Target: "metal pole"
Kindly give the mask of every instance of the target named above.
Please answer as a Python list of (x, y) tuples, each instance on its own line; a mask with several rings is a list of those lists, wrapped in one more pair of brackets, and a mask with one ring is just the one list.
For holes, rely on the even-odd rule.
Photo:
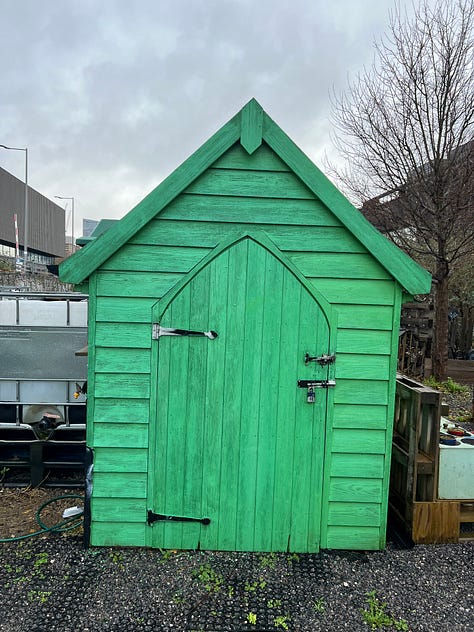
[[(75, 253), (74, 252), (74, 207), (75, 201), (74, 197), (57, 196), (53, 196), (57, 199), (66, 200), (70, 200), (72, 204), (71, 216), (72, 222), (72, 231), (71, 240), (72, 240), (71, 247), (71, 254)], [(66, 233), (67, 231), (67, 226), (66, 228)], [(67, 209), (67, 204), (66, 207)]]

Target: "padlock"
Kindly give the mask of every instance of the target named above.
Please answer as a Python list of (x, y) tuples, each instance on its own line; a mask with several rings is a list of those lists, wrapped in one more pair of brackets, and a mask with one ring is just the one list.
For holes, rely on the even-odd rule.
[(315, 392), (313, 387), (308, 387), (307, 394), (307, 403), (313, 404), (315, 401)]

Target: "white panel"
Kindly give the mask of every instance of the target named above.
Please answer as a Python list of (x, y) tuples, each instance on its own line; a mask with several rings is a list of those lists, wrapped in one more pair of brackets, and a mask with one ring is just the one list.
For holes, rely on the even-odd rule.
[[(439, 468), (439, 498), (444, 499), (474, 499), (474, 446), (462, 443), (458, 446), (448, 446), (440, 445)], [(470, 436), (474, 439), (474, 434)]]
[(16, 325), (16, 300), (0, 300), (0, 325)]
[(87, 327), (87, 310), (88, 302), (86, 301), (76, 302), (70, 301), (70, 326), (77, 327)]
[(51, 403), (58, 403), (67, 401), (68, 393), (68, 382), (42, 381), (22, 381), (20, 384), (20, 399), (22, 402), (37, 403), (42, 403), (46, 402)]
[(13, 402), (17, 400), (16, 393), (16, 381), (0, 381), (0, 401), (7, 402)]
[(19, 325), (30, 326), (67, 326), (67, 301), (23, 300), (19, 302)]

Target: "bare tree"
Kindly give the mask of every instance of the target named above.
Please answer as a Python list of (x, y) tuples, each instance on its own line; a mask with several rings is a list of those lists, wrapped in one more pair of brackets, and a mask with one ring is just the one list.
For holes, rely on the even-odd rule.
[(375, 45), (375, 58), (372, 66), (357, 76), (343, 95), (334, 97), (335, 142), (348, 168), (333, 172), (356, 202), (363, 203), (363, 210), (373, 222), (407, 252), (432, 271), (435, 295), (435, 325), (433, 357), (433, 371), (438, 379), (445, 379), (448, 353), (448, 286), (450, 274), (474, 254), (474, 0), (439, 0), (432, 6), (423, 0), (410, 16), (397, 5), (391, 16), (388, 35)]

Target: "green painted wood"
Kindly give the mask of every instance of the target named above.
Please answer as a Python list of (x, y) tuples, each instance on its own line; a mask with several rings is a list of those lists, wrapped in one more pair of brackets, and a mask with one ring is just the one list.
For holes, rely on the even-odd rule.
[[(221, 304), (227, 305), (229, 298), (229, 285), (227, 276), (220, 274), (219, 268), (214, 261), (201, 277), (201, 287), (197, 282), (194, 288), (205, 302), (194, 311), (208, 316), (208, 323), (219, 322), (219, 335), (222, 345), (207, 344), (205, 361), (206, 383), (205, 403), (203, 415), (202, 450), (202, 471), (200, 475), (207, 480), (202, 489), (202, 510), (207, 516), (226, 513), (225, 518), (233, 531), (235, 527), (235, 513), (231, 516), (227, 515), (227, 511), (221, 512), (221, 483), (224, 472), (228, 473), (233, 468), (227, 460), (228, 454), (223, 445), (224, 425), (224, 406), (228, 405), (222, 396), (225, 392), (227, 397), (232, 397), (226, 386), (226, 377), (235, 382), (235, 375), (228, 375), (229, 363), (226, 359), (226, 349), (231, 319), (221, 319)], [(227, 529), (222, 519), (217, 529), (211, 530), (203, 529), (201, 535), (201, 546), (205, 549), (215, 550), (219, 548), (219, 538), (221, 531)], [(229, 269), (229, 251), (222, 254), (222, 264), (224, 268)], [(234, 445), (237, 439), (235, 431), (224, 439)], [(234, 274), (229, 271), (230, 278), (234, 278)], [(193, 461), (197, 466), (197, 460)]]
[(146, 399), (130, 399), (122, 398), (118, 399), (100, 398), (95, 399), (95, 409), (94, 422), (105, 423), (120, 423), (129, 424), (132, 419), (134, 424), (139, 423), (148, 424), (149, 420), (149, 401)]
[(156, 301), (156, 297), (150, 298), (145, 298), (133, 297), (128, 298), (118, 297), (103, 297), (99, 296), (97, 300), (96, 320), (102, 322), (151, 323), (151, 310), (153, 305)]
[(147, 511), (145, 499), (127, 498), (93, 498), (91, 504), (91, 510), (94, 516), (94, 521), (101, 522), (122, 522), (126, 516), (126, 523), (143, 523)]
[(98, 347), (96, 350), (96, 358), (95, 367), (96, 373), (101, 373), (150, 374), (150, 349), (120, 348)]
[[(189, 322), (199, 330), (215, 329), (227, 333), (212, 341), (202, 338), (163, 337), (158, 343), (158, 381), (154, 448), (158, 471), (153, 474), (155, 495), (150, 501), (155, 511), (178, 515), (198, 515), (212, 518), (210, 526), (171, 524), (153, 526), (153, 546), (192, 548), (216, 543), (219, 549), (270, 550), (277, 540), (277, 534), (272, 533), (276, 515), (280, 525), (283, 514), (288, 517), (283, 537), (277, 545), (279, 549), (317, 550), (319, 545), (322, 451), (326, 403), (321, 397), (314, 406), (306, 404), (306, 393), (296, 388), (297, 378), (312, 377), (321, 367), (304, 366), (304, 348), (322, 346), (321, 353), (328, 351), (328, 326), (320, 308), (298, 279), (268, 251), (251, 239), (244, 239), (215, 257), (174, 294), (159, 321), (165, 326), (176, 326), (175, 320)], [(290, 469), (275, 471), (276, 455), (282, 453), (294, 440), (296, 457)], [(275, 401), (275, 393), (289, 393), (294, 410)], [(292, 340), (283, 328), (284, 313), (299, 334)], [(291, 479), (290, 496), (274, 487)], [(280, 363), (279, 352), (284, 358), (292, 356), (297, 364)], [(296, 402), (298, 424), (287, 421), (286, 410), (294, 418)], [(273, 290), (280, 285), (284, 305)], [(215, 383), (211, 380), (218, 370), (221, 374)], [(166, 423), (166, 444), (161, 429)], [(237, 382), (232, 391), (227, 390), (231, 382)]]
[[(338, 379), (334, 392), (334, 400), (336, 404), (352, 404), (356, 406), (363, 404), (384, 405), (388, 405), (388, 382), (384, 381), (366, 380), (350, 380)], [(353, 410), (356, 412), (357, 408)]]
[(131, 399), (136, 398), (141, 399), (149, 397), (150, 391), (149, 374), (143, 374), (105, 373), (96, 373), (95, 390), (95, 397), (116, 399), (123, 398)]
[(146, 424), (140, 423), (134, 423), (135, 419), (130, 419), (130, 423), (107, 423), (95, 422), (94, 443), (92, 447), (123, 448), (144, 448), (148, 447), (148, 429)]
[(290, 171), (289, 167), (281, 159), (266, 143), (262, 143), (258, 149), (250, 155), (249, 155), (238, 142), (212, 164), (212, 168), (238, 169), (272, 171)]
[(162, 296), (175, 285), (177, 281), (181, 278), (181, 274), (161, 272), (155, 273), (129, 272), (106, 272), (102, 271), (98, 274), (97, 291), (98, 296), (121, 297), (128, 297), (139, 298), (139, 296), (153, 298), (156, 300)]
[(259, 104), (253, 99), (252, 99), (242, 111), (241, 118), (241, 136), (240, 141), (243, 148), (251, 155), (262, 144), (263, 116), (263, 110)]
[(89, 286), (91, 293), (88, 302), (88, 347), (88, 355), (87, 380), (89, 389), (86, 411), (87, 420), (86, 429), (86, 440), (88, 445), (93, 445), (94, 437), (95, 401), (94, 393), (95, 379), (95, 373), (94, 369), (96, 348), (95, 350), (96, 334), (96, 302), (97, 279), (98, 275), (94, 272), (89, 279)]
[(96, 447), (94, 451), (94, 472), (124, 472), (124, 464), (128, 472), (147, 472), (148, 461), (146, 449), (132, 448), (122, 448)]
[(350, 453), (357, 452), (361, 454), (385, 454), (386, 431), (382, 430), (369, 430), (365, 429), (334, 429), (332, 447), (333, 452), (346, 452)]
[(269, 172), (234, 170), (209, 169), (186, 188), (185, 193), (208, 195), (221, 195), (243, 197), (250, 197), (300, 199), (314, 200), (315, 196), (293, 173), (279, 172)]
[(145, 546), (145, 523), (140, 524), (136, 523), (128, 523), (123, 521), (117, 522), (93, 522), (91, 528), (91, 546)]
[[(366, 526), (378, 528), (381, 522), (381, 508), (379, 504), (373, 503), (335, 503), (331, 502), (329, 505), (329, 524), (339, 526), (351, 526), (355, 527)], [(340, 549), (340, 542), (338, 546)]]
[[(330, 493), (329, 500), (335, 502), (348, 502), (361, 503), (365, 502), (374, 503), (380, 503), (382, 498), (382, 479), (343, 478), (333, 478), (330, 483)], [(338, 543), (340, 547), (342, 542)]]
[(234, 222), (270, 224), (332, 226), (342, 226), (341, 222), (319, 201), (315, 199), (303, 199), (279, 198), (277, 206), (274, 199), (269, 199), (264, 197), (250, 198), (230, 196), (225, 191), (218, 196), (214, 195), (191, 195), (182, 194), (165, 208), (159, 216), (164, 219), (203, 221)]
[(149, 324), (131, 323), (106, 323), (98, 322), (96, 325), (96, 332), (95, 341), (97, 346), (107, 347), (142, 348), (150, 348), (151, 344), (151, 327)]
[[(337, 252), (292, 252), (287, 254), (293, 262), (302, 272), (307, 277), (322, 277), (352, 279), (366, 279), (375, 280), (380, 279), (385, 280), (390, 278), (386, 270), (369, 254), (349, 254)], [(332, 248), (332, 242), (327, 242), (325, 248)]]
[(385, 305), (356, 305), (337, 305), (338, 317), (338, 326), (342, 329), (371, 329), (392, 331), (393, 321), (393, 310), (391, 306)]
[(132, 473), (128, 472), (114, 473), (98, 472), (94, 474), (93, 495), (94, 498), (104, 497), (107, 498), (123, 498), (146, 499), (146, 474), (142, 473)]
[[(136, 245), (150, 245), (188, 247), (213, 248), (217, 246), (223, 238), (238, 238), (246, 228), (251, 231), (255, 226), (265, 232), (272, 241), (283, 251), (318, 252), (327, 249), (329, 243), (334, 252), (347, 253), (366, 253), (365, 248), (342, 227), (328, 226), (296, 226), (265, 224), (254, 225), (250, 224), (187, 220), (172, 220), (158, 219), (152, 221), (131, 239), (129, 243)], [(391, 313), (389, 318), (391, 326)]]
[[(385, 471), (382, 502), (384, 507), (388, 507), (388, 503), (390, 479), (390, 470), (392, 447), (393, 430), (395, 411), (396, 375), (398, 360), (399, 336), (401, 310), (404, 292), (402, 287), (397, 285), (395, 291), (395, 304), (393, 314), (393, 324), (391, 344), (391, 356), (390, 377), (388, 397), (387, 433), (385, 450), (386, 456)], [(386, 543), (387, 511), (383, 512), (380, 536), (380, 548), (385, 547)]]
[(382, 355), (362, 355), (362, 353), (354, 354), (350, 354), (338, 353), (336, 364), (336, 379), (360, 379), (369, 380), (367, 379), (380, 380), (382, 377), (390, 375), (390, 356)]
[(363, 404), (357, 403), (355, 404), (337, 404), (334, 408), (334, 417), (333, 426), (336, 428), (356, 428), (379, 429), (387, 429), (387, 405)]
[(131, 244), (124, 246), (106, 262), (102, 266), (102, 270), (115, 270), (148, 271), (154, 272), (161, 271), (171, 273), (186, 273), (200, 260), (208, 253), (208, 249), (196, 248), (185, 248), (161, 246), (136, 246)]
[(381, 479), (384, 475), (384, 465), (385, 459), (383, 454), (368, 454), (364, 453), (356, 454), (345, 451), (341, 453), (334, 452), (331, 457), (331, 464), (330, 475), (334, 477), (359, 478), (377, 478)]
[(378, 305), (386, 306), (394, 304), (394, 291), (393, 282), (381, 280), (347, 279), (342, 278), (337, 280), (337, 284), (334, 279), (324, 278), (310, 278), (309, 280), (326, 298), (331, 304), (335, 304)]
[[(391, 345), (391, 331), (367, 330), (356, 330), (344, 329), (338, 331), (337, 353), (348, 354), (386, 355), (390, 353)], [(387, 372), (379, 377), (382, 379), (388, 377), (389, 373)]]
[[(328, 530), (328, 539), (327, 544), (328, 548), (341, 548), (359, 550), (379, 550), (380, 528), (377, 527), (363, 526), (356, 527), (352, 526), (330, 526)], [(341, 542), (345, 544), (341, 547)]]

